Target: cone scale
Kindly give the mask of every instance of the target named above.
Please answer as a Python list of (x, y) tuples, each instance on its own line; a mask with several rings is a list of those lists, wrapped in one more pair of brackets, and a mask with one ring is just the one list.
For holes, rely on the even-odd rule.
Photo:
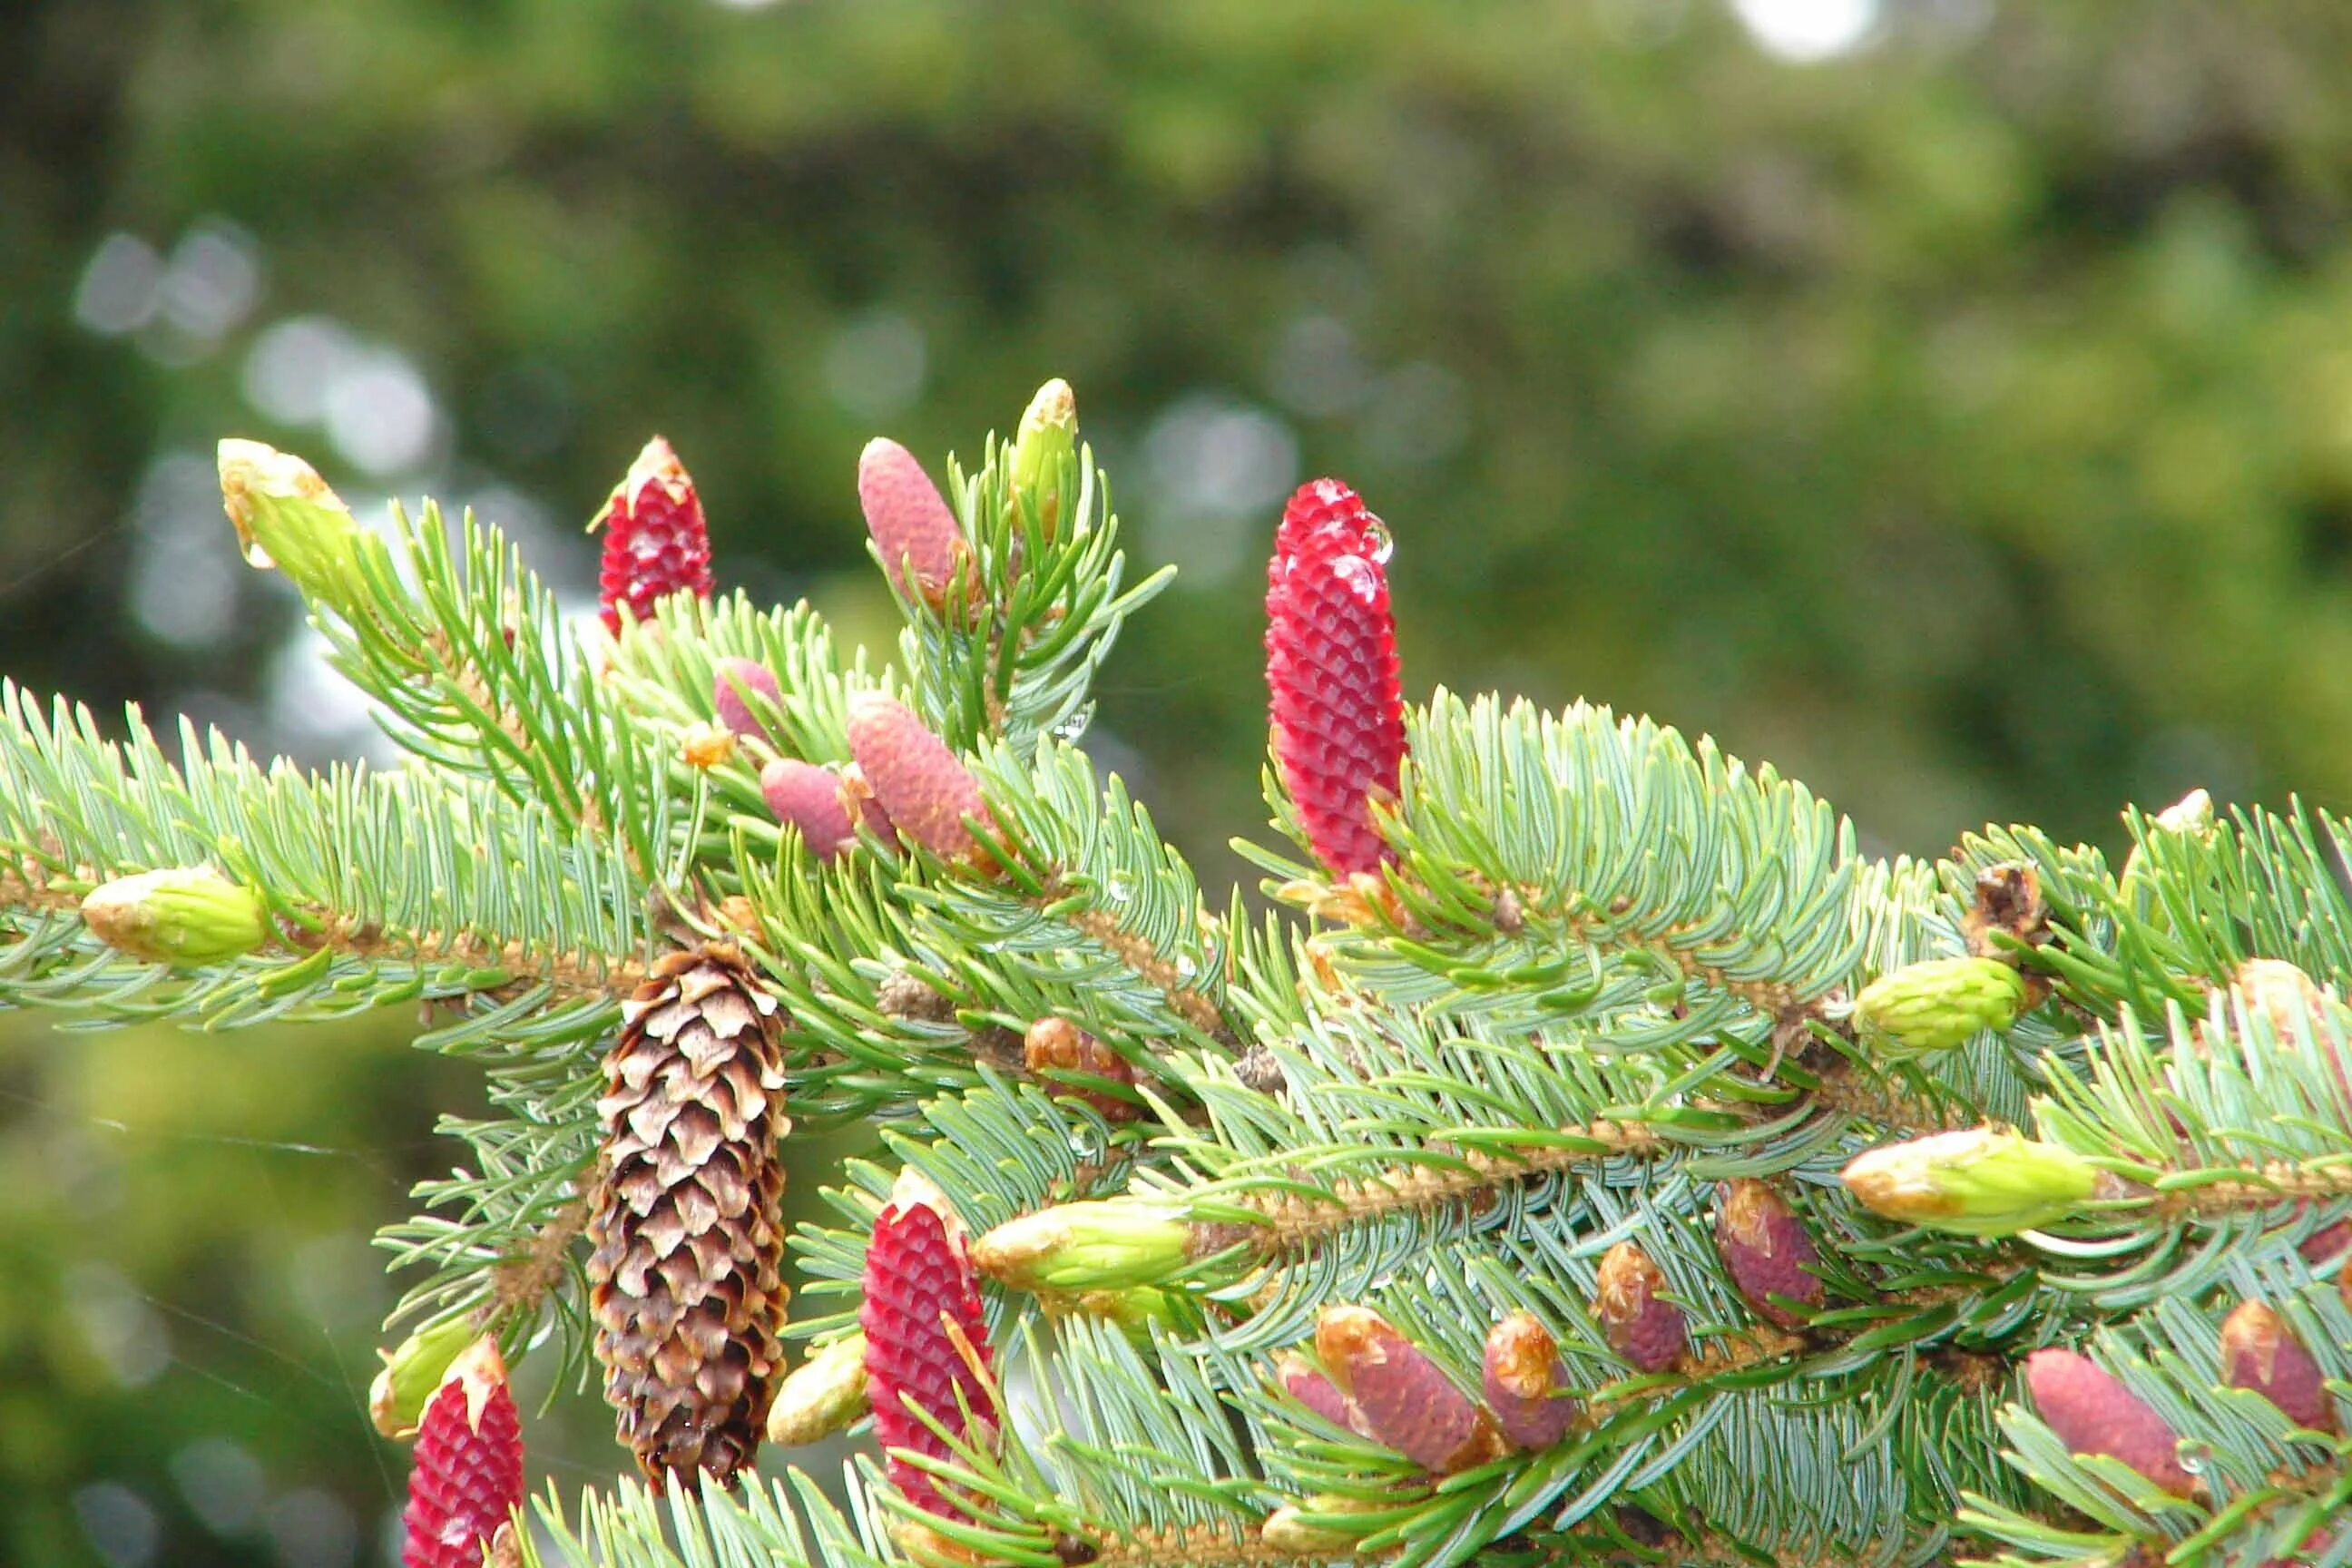
[(665, 956), (624, 1010), (625, 1029), (604, 1062), (606, 1090), (598, 1106), (604, 1138), (602, 1173), (589, 1225), (591, 1303), (608, 1401), (617, 1409), (619, 1433), (650, 1478), (674, 1477), (691, 1489), (704, 1473), (726, 1486), (755, 1453), (783, 1358), (779, 1337), (788, 1294), (781, 1279), (784, 1237), (778, 1213), (783, 1181), (776, 1143), (783, 1130), (775, 1005), (731, 946), (716, 944)]

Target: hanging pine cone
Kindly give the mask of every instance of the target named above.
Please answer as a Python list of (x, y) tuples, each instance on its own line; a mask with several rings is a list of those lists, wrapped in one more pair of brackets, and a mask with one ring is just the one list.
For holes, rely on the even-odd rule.
[(1269, 571), (1265, 651), (1276, 754), (1282, 778), (1318, 859), (1336, 877), (1375, 870), (1388, 853), (1371, 821), (1372, 801), (1396, 795), (1406, 746), (1395, 634), (1384, 570), (1386, 533), (1349, 486), (1328, 479), (1313, 481), (1293, 495), (1281, 522)]
[(788, 1127), (775, 1095), (782, 1083), (774, 999), (760, 986), (733, 946), (716, 943), (664, 956), (624, 1009), (624, 1030), (604, 1062), (607, 1090), (598, 1103), (604, 1140), (601, 1180), (588, 1229), (596, 1353), (606, 1369), (606, 1396), (619, 1412), (619, 1434), (655, 1480), (671, 1473), (691, 1488), (700, 1469), (725, 1486), (755, 1452), (782, 1356), (779, 1337), (788, 1294), (779, 1276), (784, 1241), (778, 1213), (783, 1181), (776, 1144)]

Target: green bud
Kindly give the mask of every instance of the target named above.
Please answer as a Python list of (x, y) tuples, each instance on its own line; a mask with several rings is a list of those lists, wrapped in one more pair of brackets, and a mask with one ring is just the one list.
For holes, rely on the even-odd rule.
[(298, 458), (253, 440), (227, 439), (218, 445), (218, 466), (225, 503), (247, 563), (258, 569), (279, 569), (307, 596), (332, 609), (347, 620), (356, 620), (366, 592), (362, 552), (383, 552), (382, 542), (358, 529), (349, 510), (310, 465)]
[[(2217, 834), (2217, 819), (2210, 792), (2197, 787), (2171, 805), (2147, 819), (2146, 835), (2149, 838), (2167, 834), (2188, 837), (2209, 844)], [(2118, 888), (2129, 893), (2148, 875), (2140, 844), (2135, 844), (2128, 851), (2118, 877)], [(2168, 918), (2160, 903), (2149, 912), (2161, 927), (2168, 927)]]
[(866, 1342), (864, 1333), (853, 1333), (823, 1348), (783, 1380), (767, 1417), (766, 1432), (769, 1441), (786, 1447), (807, 1445), (843, 1431), (868, 1411)]
[(395, 1351), (377, 1352), (385, 1364), (371, 1384), (369, 1409), (377, 1430), (387, 1438), (401, 1439), (415, 1436), (426, 1405), (462, 1352), (480, 1336), (481, 1330), (469, 1314), (460, 1314), (413, 1332)]
[(2023, 1012), (2029, 996), (2025, 981), (2016, 969), (1994, 958), (1961, 957), (1917, 962), (1874, 981), (1856, 999), (1852, 1018), (1862, 1041), (1885, 1056), (1906, 1057), (1948, 1050), (1960, 1046), (1982, 1029), (2009, 1029)]
[(1074, 453), (1077, 420), (1074, 394), (1067, 382), (1056, 377), (1041, 386), (1022, 417), (1011, 457), (1012, 482), (1017, 494), (1036, 498), (1044, 531), (1050, 540), (1058, 523), (1061, 499), (1057, 488), (1064, 460)]
[(1192, 1296), (1180, 1289), (1146, 1285), (1046, 1295), (1040, 1303), (1049, 1313), (1097, 1317), (1118, 1328), (1139, 1344), (1149, 1343), (1150, 1328), (1156, 1324), (1177, 1333), (1197, 1331), (1202, 1325), (1201, 1313)]
[(1091, 1291), (1159, 1283), (1179, 1271), (1190, 1258), (1193, 1228), (1177, 1208), (1129, 1197), (1064, 1204), (1024, 1215), (993, 1228), (972, 1246), (972, 1259), (981, 1269), (1007, 1286), (1025, 1290)]
[(1363, 1510), (1354, 1499), (1322, 1494), (1304, 1500), (1300, 1504), (1281, 1506), (1269, 1515), (1261, 1528), (1261, 1539), (1265, 1546), (1276, 1552), (1306, 1557), (1336, 1557), (1354, 1554), (1359, 1537), (1307, 1521), (1307, 1513), (1328, 1515)]
[(223, 962), (254, 951), (272, 934), (260, 898), (253, 891), (205, 867), (154, 870), (106, 882), (84, 898), (80, 912), (89, 930), (112, 948), (147, 962), (192, 966)]
[(1858, 1201), (1877, 1215), (1932, 1229), (1986, 1237), (2008, 1236), (2062, 1218), (2100, 1193), (2106, 1184), (2098, 1169), (2064, 1148), (1986, 1127), (1936, 1135), (1867, 1152), (1848, 1164), (1841, 1177)]

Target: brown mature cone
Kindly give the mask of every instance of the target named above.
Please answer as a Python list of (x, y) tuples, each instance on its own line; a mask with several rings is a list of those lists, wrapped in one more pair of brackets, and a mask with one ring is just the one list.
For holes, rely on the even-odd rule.
[(784, 1180), (776, 1145), (790, 1125), (781, 1112), (782, 1070), (774, 998), (761, 986), (732, 945), (715, 943), (663, 956), (624, 1009), (624, 1029), (605, 1059), (606, 1091), (598, 1103), (604, 1146), (588, 1234), (596, 1355), (606, 1369), (606, 1396), (619, 1412), (619, 1435), (656, 1482), (668, 1473), (691, 1490), (702, 1471), (727, 1486), (755, 1452), (783, 1358), (779, 1335), (789, 1294), (779, 1275), (785, 1240), (778, 1212)]

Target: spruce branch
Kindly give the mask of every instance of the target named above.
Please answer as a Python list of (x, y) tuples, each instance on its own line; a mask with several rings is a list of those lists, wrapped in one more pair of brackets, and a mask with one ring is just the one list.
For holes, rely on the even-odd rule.
[[(107, 739), (89, 710), (58, 702), (47, 713), (12, 683), (0, 688), (0, 855), (12, 863), (0, 890), (22, 933), (1, 984), (16, 1000), (119, 1018), (192, 1017), (217, 1026), (281, 1016), (329, 1016), (398, 1001), (479, 999), (486, 1009), (444, 1039), (475, 1038), (499, 1007), (520, 1005), (533, 1031), (579, 1034), (633, 982), (646, 939), (625, 847), (611, 834), (562, 823), (541, 805), (516, 803), (487, 784), (420, 769), (386, 775), (343, 768), (318, 777), (279, 763), (266, 770), (218, 734), (202, 738), (184, 723), (175, 763), (132, 710), (124, 739)], [(213, 865), (263, 900), (273, 934), (247, 958), (184, 969), (121, 960), (68, 915), (97, 885), (157, 868)]]

